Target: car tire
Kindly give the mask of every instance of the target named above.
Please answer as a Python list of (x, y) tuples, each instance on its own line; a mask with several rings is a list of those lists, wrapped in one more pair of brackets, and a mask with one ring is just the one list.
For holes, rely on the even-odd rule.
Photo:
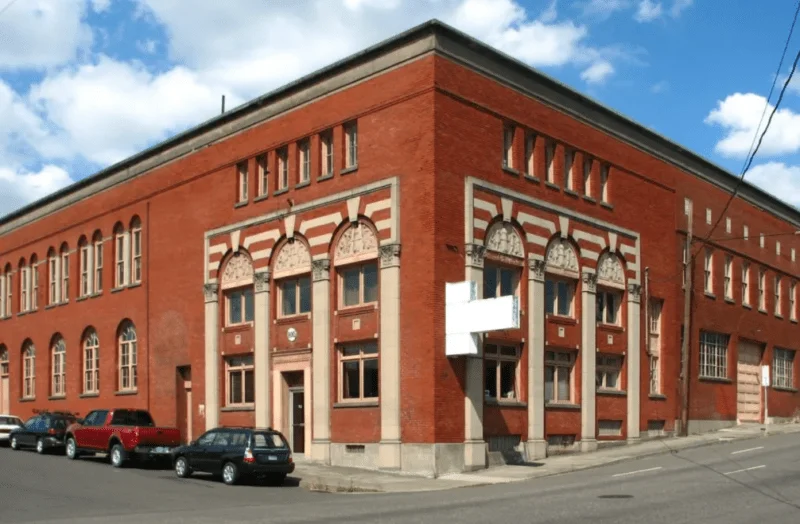
[(127, 460), (126, 452), (120, 444), (114, 444), (111, 448), (109, 455), (109, 459), (112, 466), (116, 468), (122, 468)]
[(44, 441), (40, 438), (36, 440), (36, 452), (39, 454), (43, 454), (47, 451), (44, 445)]
[(223, 482), (227, 485), (234, 485), (238, 482), (239, 478), (239, 472), (237, 466), (232, 462), (226, 462), (223, 466), (222, 472), (222, 476)]
[(16, 437), (12, 437), (10, 440), (10, 446), (12, 450), (19, 450), (19, 446)]
[(176, 459), (174, 467), (175, 472), (177, 477), (181, 478), (185, 478), (189, 477), (192, 473), (191, 469), (186, 458), (181, 456)]
[(74, 438), (70, 437), (66, 440), (65, 449), (65, 454), (68, 459), (73, 460), (77, 459), (79, 455), (78, 456), (77, 446)]

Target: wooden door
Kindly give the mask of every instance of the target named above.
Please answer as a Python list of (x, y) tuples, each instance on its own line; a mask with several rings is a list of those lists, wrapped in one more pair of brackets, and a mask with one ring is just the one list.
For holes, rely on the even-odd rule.
[(739, 422), (761, 422), (761, 387), (760, 383), (761, 347), (756, 344), (743, 341), (739, 343), (737, 370), (737, 418)]

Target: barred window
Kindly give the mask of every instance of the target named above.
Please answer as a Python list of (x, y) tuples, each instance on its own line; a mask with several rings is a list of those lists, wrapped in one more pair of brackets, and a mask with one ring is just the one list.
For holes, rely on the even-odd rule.
[(795, 351), (783, 349), (775, 348), (773, 354), (773, 387), (794, 388), (793, 377), (793, 366)]
[(725, 334), (701, 331), (700, 338), (700, 376), (706, 378), (727, 378), (727, 355), (730, 336)]

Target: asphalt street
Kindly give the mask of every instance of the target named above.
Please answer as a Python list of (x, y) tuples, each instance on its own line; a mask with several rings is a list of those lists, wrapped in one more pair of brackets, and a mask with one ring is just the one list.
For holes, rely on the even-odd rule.
[(288, 479), (286, 487), (252, 486), (229, 487), (215, 481), (198, 478), (178, 480), (170, 470), (126, 468), (118, 471), (99, 460), (85, 459), (74, 463), (61, 456), (39, 456), (34, 453), (0, 449), (0, 522), (51, 522), (180, 523), (257, 522), (316, 523), (328, 522), (423, 523), (459, 522), (464, 523), (507, 522), (549, 523), (612, 522), (616, 524), (637, 523), (707, 523), (744, 524), (792, 523), (800, 521), (800, 436), (790, 434), (733, 443), (725, 443), (577, 472), (518, 483), (413, 494), (313, 494), (297, 487), (297, 479)]

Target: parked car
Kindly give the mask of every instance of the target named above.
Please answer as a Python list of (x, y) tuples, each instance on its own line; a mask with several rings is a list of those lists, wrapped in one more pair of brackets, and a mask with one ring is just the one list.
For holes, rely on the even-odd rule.
[(129, 461), (144, 459), (169, 459), (171, 450), (182, 443), (180, 429), (168, 427), (157, 427), (149, 412), (145, 410), (127, 409), (116, 409), (112, 410), (96, 410), (91, 412), (82, 420), (78, 421), (67, 428), (65, 444), (67, 457), (73, 461), (83, 455), (93, 455), (97, 453), (107, 453), (112, 466), (119, 468)]
[(34, 448), (39, 454), (43, 454), (50, 450), (63, 449), (65, 436), (67, 427), (77, 420), (74, 414), (61, 412), (48, 412), (38, 414), (27, 421), (20, 427), (12, 431), (9, 435), (11, 449), (17, 450), (25, 448)]
[(22, 426), (23, 424), (22, 420), (17, 417), (10, 415), (4, 414), (0, 414), (0, 443), (9, 443), (9, 435), (13, 430)]
[(289, 445), (283, 434), (270, 428), (263, 429), (245, 428), (216, 428), (208, 431), (190, 444), (176, 448), (172, 453), (174, 469), (177, 476), (184, 479), (194, 472), (200, 472), (221, 475), (225, 484), (232, 485), (247, 477), (257, 477), (268, 478), (277, 484), (282, 484), (288, 474), (294, 472), (295, 466)]

